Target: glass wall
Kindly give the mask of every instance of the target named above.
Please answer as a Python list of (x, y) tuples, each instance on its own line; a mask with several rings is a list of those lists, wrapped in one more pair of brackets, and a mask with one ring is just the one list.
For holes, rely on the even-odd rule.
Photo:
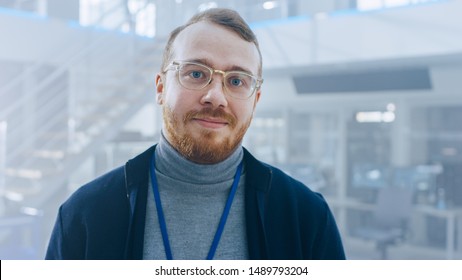
[[(323, 194), (331, 205), (343, 234), (350, 258), (388, 258), (409, 259), (460, 258), (462, 199), (462, 115), (462, 105), (413, 105), (413, 100), (409, 98), (409, 103), (385, 103), (381, 112), (373, 102), (364, 101), (361, 106), (347, 105), (344, 110), (333, 111), (329, 109), (311, 109), (296, 111), (288, 107), (261, 112), (253, 122), (245, 144), (257, 157), (274, 165), (293, 176), (314, 190)], [(377, 248), (372, 235), (369, 239), (360, 234), (363, 228), (370, 229), (377, 219), (382, 193), (389, 189), (398, 194), (402, 192), (410, 193), (406, 208), (400, 204), (399, 197), (388, 201), (383, 212), (391, 216), (396, 211), (401, 211), (400, 225), (394, 230), (403, 230), (402, 235), (389, 243), (384, 256)], [(393, 111), (393, 118), (386, 115)]]
[[(357, 1), (343, 0), (321, 1), (288, 0), (270, 1), (131, 0), (127, 1), (93, 0), (71, 1), (79, 6), (70, 13), (55, 1), (0, 1), (1, 6), (41, 14), (39, 25), (46, 24), (45, 17), (54, 14), (68, 20), (77, 20), (83, 28), (53, 20), (44, 34), (54, 45), (46, 50), (50, 57), (29, 58), (44, 39), (23, 29), (8, 38), (34, 38), (34, 47), (18, 45), (10, 49), (25, 50), (14, 58), (9, 54), (0, 61), (0, 222), (0, 258), (42, 258), (58, 207), (75, 189), (114, 167), (119, 166), (157, 141), (160, 137), (161, 113), (153, 100), (148, 100), (145, 95), (154, 96), (153, 78), (157, 72), (163, 46), (162, 41), (172, 29), (198, 11), (212, 7), (228, 7), (236, 9), (251, 23), (265, 22), (264, 26), (274, 26), (282, 19), (299, 17), (308, 22), (313, 15), (340, 10), (369, 10), (430, 2), (434, 1)], [(325, 197), (334, 213), (342, 233), (349, 259), (462, 259), (462, 99), (460, 95), (462, 68), (461, 56), (455, 50), (448, 58), (437, 56), (409, 62), (427, 69), (432, 87), (426, 90), (377, 92), (297, 92), (290, 71), (295, 61), (284, 60), (285, 65), (275, 69), (264, 69), (265, 78), (261, 100), (243, 144), (258, 158), (281, 169)], [(322, 74), (338, 71), (354, 72), (355, 60), (346, 63), (319, 65), (297, 65), (297, 71), (314, 73), (321, 68)], [(393, 226), (391, 236), (395, 239), (376, 245), (372, 229), (380, 218), (391, 219), (399, 223)], [(296, 31), (278, 40), (271, 28), (260, 32), (270, 61), (275, 46), (294, 38), (305, 43)], [(354, 40), (343, 35), (343, 25), (338, 28), (316, 30), (317, 38), (340, 37), (346, 42)], [(419, 21), (405, 21), (415, 34), (425, 34), (432, 22), (419, 25)], [(457, 35), (452, 39), (434, 36), (424, 42), (433, 41), (441, 45), (457, 46)], [(39, 207), (32, 207), (27, 198), (43, 196), (49, 199)], [(99, 45), (91, 41), (102, 34), (115, 40)], [(119, 31), (100, 32), (100, 27), (135, 33), (142, 36), (127, 36)], [(402, 22), (389, 17), (394, 31), (402, 31)], [(305, 56), (314, 45), (309, 41), (299, 50)], [(412, 49), (412, 43), (395, 44), (399, 53), (403, 48)], [(370, 61), (369, 66), (374, 70), (381, 68), (385, 63)], [(401, 58), (390, 58), (390, 64), (397, 63), (396, 69), (402, 67)], [(322, 21), (332, 26), (340, 20), (326, 17)], [(381, 43), (395, 47), (388, 39), (387, 34), (383, 34)], [(61, 174), (58, 184), (46, 176)], [(450, 26), (455, 35), (460, 34), (460, 25)], [(357, 35), (356, 39), (369, 43), (370, 37)], [(438, 33), (450, 27), (443, 26), (432, 30)], [(12, 162), (11, 152), (21, 150)], [(326, 51), (326, 45), (320, 44), (318, 52)], [(333, 44), (343, 56), (341, 44)], [(361, 16), (352, 20), (362, 26)], [(88, 150), (82, 150), (79, 144), (91, 146)], [(57, 80), (53, 88), (46, 80)], [(52, 184), (57, 193), (48, 193)], [(58, 55), (68, 58), (57, 62)], [(390, 189), (397, 197), (387, 196)], [(135, 43), (124, 39), (141, 39)], [(284, 52), (295, 52), (289, 46)], [(158, 43), (147, 46), (141, 42)], [(383, 16), (376, 20), (384, 24)], [(314, 32), (314, 28), (299, 33)], [(358, 83), (363, 76), (348, 85)]]

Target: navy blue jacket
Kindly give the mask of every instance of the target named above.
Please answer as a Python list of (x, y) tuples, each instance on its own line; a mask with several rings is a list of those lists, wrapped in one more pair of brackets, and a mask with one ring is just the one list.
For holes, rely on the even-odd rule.
[[(125, 167), (119, 167), (78, 189), (60, 208), (47, 250), (46, 259), (141, 259), (143, 255), (144, 232), (150, 159), (153, 154), (154, 146), (126, 163)], [(331, 212), (321, 195), (313, 192), (303, 184), (290, 177), (278, 169), (256, 160), (248, 151), (244, 149), (244, 158), (246, 171), (245, 194), (245, 213), (249, 255), (251, 259), (346, 259), (337, 227)]]

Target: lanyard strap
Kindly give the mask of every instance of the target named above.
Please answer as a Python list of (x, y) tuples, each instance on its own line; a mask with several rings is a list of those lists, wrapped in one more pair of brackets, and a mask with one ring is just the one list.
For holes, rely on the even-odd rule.
[[(155, 172), (155, 153), (154, 151), (151, 161), (150, 169), (152, 185), (157, 212), (159, 222), (164, 246), (167, 259), (172, 260), (173, 258), (169, 240), (167, 230), (163, 209), (161, 203), (160, 194), (158, 189), (158, 185)], [(223, 232), (230, 210), (237, 188), (240, 178), (242, 171), (242, 160), (237, 168), (234, 178), (233, 184), (231, 189), (223, 212), (220, 221), (207, 257), (207, 260), (212, 260), (214, 256)]]

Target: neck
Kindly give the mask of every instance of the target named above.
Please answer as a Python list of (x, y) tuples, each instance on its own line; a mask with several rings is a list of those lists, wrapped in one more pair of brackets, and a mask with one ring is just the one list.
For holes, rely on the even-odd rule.
[(158, 145), (156, 149), (156, 170), (171, 178), (195, 184), (207, 184), (219, 182), (233, 178), (238, 164), (242, 161), (243, 155), (243, 148), (240, 146), (233, 151), (229, 157), (219, 163), (209, 164), (202, 164), (191, 161), (187, 159), (176, 150), (173, 147), (162, 134)]

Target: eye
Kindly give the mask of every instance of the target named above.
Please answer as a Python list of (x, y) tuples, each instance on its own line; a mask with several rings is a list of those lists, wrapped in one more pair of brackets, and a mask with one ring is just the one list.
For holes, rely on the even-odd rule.
[(231, 90), (232, 88), (241, 90), (248, 89), (253, 85), (252, 77), (245, 74), (237, 72), (230, 72), (232, 73), (228, 73), (227, 81), (227, 85)]
[(200, 65), (186, 63), (184, 64), (183, 64), (180, 70), (180, 75), (181, 79), (186, 80), (190, 82), (201, 82), (208, 79), (209, 75), (208, 69)]
[(234, 87), (238, 87), (243, 85), (243, 80), (238, 77), (233, 77), (229, 80), (229, 84)]
[(199, 79), (204, 77), (204, 73), (200, 71), (192, 71), (188, 74), (194, 79)]

